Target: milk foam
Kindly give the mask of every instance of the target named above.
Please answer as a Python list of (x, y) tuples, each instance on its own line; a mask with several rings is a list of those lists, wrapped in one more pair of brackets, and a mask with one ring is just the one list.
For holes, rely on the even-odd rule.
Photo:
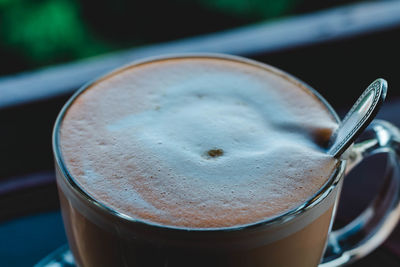
[(282, 213), (299, 205), (319, 190), (333, 171), (336, 162), (317, 145), (315, 140), (326, 140), (336, 125), (329, 113), (315, 97), (282, 77), (255, 66), (227, 60), (199, 58), (166, 60), (129, 68), (92, 86), (81, 95), (69, 109), (61, 127), (61, 144), (63, 156), (70, 171), (79, 184), (93, 197), (127, 215), (160, 224), (196, 228), (223, 227), (252, 223)]

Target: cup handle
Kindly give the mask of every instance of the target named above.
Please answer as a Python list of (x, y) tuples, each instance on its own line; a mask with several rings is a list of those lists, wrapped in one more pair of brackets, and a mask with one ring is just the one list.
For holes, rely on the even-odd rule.
[(322, 261), (319, 267), (324, 267), (343, 266), (363, 257), (379, 246), (390, 234), (396, 226), (400, 218), (400, 130), (395, 126), (385, 121), (375, 119), (362, 135), (363, 139), (355, 144), (349, 153), (348, 168), (346, 171), (349, 171), (366, 157), (378, 153), (388, 153), (388, 162), (383, 184), (377, 195), (367, 208), (356, 218), (346, 226), (330, 233), (328, 239), (328, 246)]

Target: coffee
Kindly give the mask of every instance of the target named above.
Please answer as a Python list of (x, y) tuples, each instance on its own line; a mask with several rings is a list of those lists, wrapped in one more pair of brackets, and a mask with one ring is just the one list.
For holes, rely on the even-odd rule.
[(200, 266), (237, 267), (288, 266), (305, 267), (316, 266), (321, 258), (331, 224), (344, 165), (326, 154), (323, 147), (337, 126), (334, 116), (317, 96), (296, 80), (274, 68), (244, 59), (226, 56), (184, 56), (151, 60), (126, 67), (91, 84), (70, 101), (56, 125), (55, 137), (57, 177), (64, 222), (70, 246), (78, 266)]
[(61, 129), (60, 141), (63, 157), (72, 175), (81, 186), (97, 200), (118, 211), (133, 218), (158, 224), (189, 228), (212, 228), (229, 227), (248, 224), (274, 217), (298, 206), (317, 192), (328, 179), (337, 163), (319, 147), (327, 141), (336, 124), (332, 116), (316, 97), (293, 82), (273, 72), (247, 63), (208, 58), (181, 58), (164, 60), (128, 68), (93, 85), (77, 98), (66, 114)]

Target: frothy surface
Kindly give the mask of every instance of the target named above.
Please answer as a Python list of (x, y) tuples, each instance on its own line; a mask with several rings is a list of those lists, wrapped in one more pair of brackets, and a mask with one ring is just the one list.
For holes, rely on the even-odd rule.
[(77, 98), (66, 114), (60, 130), (60, 143), (63, 157), (71, 174), (88, 193), (101, 202), (129, 216), (158, 224), (196, 228), (226, 227), (251, 223), (283, 213), (297, 206), (315, 194), (327, 180), (337, 163), (318, 146), (329, 138), (331, 132), (337, 125), (326, 109), (313, 95), (278, 75), (259, 67), (230, 60), (207, 58), (182, 58), (158, 61), (128, 68), (93, 85)]

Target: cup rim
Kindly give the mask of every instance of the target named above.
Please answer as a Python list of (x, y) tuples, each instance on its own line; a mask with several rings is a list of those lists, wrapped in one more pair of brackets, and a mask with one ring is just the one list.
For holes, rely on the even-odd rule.
[(292, 75), (273, 66), (250, 59), (238, 56), (218, 53), (180, 53), (178, 54), (169, 54), (160, 56), (150, 57), (134, 61), (90, 81), (85, 84), (72, 95), (62, 108), (56, 119), (53, 129), (52, 138), (52, 145), (55, 162), (61, 172), (63, 178), (72, 189), (76, 193), (91, 204), (99, 208), (104, 212), (112, 215), (125, 222), (138, 224), (144, 226), (167, 230), (180, 230), (194, 232), (219, 232), (234, 231), (251, 228), (257, 228), (263, 226), (275, 225), (290, 221), (321, 203), (335, 188), (343, 176), (346, 166), (346, 160), (339, 159), (335, 169), (329, 178), (321, 188), (314, 194), (301, 204), (283, 213), (254, 222), (246, 224), (224, 227), (200, 228), (192, 228), (180, 226), (166, 225), (153, 222), (142, 219), (134, 218), (108, 206), (104, 203), (92, 196), (77, 182), (69, 171), (63, 159), (59, 143), (59, 131), (64, 118), (69, 108), (80, 95), (94, 85), (104, 80), (128, 69), (142, 65), (166, 60), (198, 58), (206, 59), (207, 58), (224, 60), (237, 62), (243, 64), (248, 64), (263, 69), (281, 77), (294, 84), (298, 87), (310, 93), (320, 101), (329, 112), (333, 119), (339, 124), (341, 120), (337, 114), (331, 106), (317, 91), (307, 84)]

